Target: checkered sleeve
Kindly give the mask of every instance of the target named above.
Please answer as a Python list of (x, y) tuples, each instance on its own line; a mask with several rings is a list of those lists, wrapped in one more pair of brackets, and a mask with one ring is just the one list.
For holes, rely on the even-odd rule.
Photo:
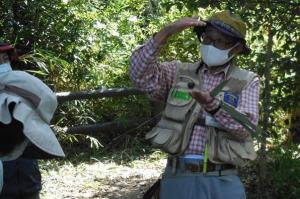
[(160, 63), (157, 61), (160, 50), (161, 47), (157, 44), (152, 37), (149, 41), (134, 51), (130, 59), (129, 76), (133, 82), (136, 87), (143, 91), (147, 92), (152, 99), (159, 100), (165, 100), (169, 89), (170, 89), (173, 83), (176, 71), (176, 61)]
[[(258, 106), (259, 102), (259, 78), (255, 78), (247, 87), (247, 88), (243, 90), (240, 96), (240, 102), (238, 107), (237, 108), (238, 111), (246, 115), (250, 121), (254, 124), (258, 125), (259, 115), (259, 110)], [(214, 114), (215, 119), (223, 126), (238, 137), (242, 139), (248, 138), (247, 137), (251, 135), (245, 130), (243, 126), (236, 122), (227, 112), (222, 109), (219, 110), (219, 111)]]

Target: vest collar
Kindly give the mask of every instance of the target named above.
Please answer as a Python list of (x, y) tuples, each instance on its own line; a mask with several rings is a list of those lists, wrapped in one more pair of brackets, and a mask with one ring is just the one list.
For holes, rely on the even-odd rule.
[[(232, 64), (228, 64), (227, 66), (222, 69), (212, 73), (216, 75), (217, 74), (224, 73), (225, 76), (227, 76), (227, 74), (231, 65)], [(204, 73), (209, 71), (209, 69), (204, 63), (204, 66), (202, 70), (203, 74)]]

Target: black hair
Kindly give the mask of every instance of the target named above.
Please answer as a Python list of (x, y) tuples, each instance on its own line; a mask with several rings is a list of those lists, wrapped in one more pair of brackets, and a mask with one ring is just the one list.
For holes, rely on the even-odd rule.
[[(25, 140), (25, 136), (23, 133), (23, 124), (19, 121), (14, 118), (12, 118), (12, 122), (8, 124), (3, 124), (5, 123), (0, 122), (0, 154), (3, 155), (4, 155), (12, 151), (16, 145), (20, 144), (21, 143)], [(13, 109), (14, 109), (15, 103), (11, 103), (9, 106), (10, 113), (12, 113)]]

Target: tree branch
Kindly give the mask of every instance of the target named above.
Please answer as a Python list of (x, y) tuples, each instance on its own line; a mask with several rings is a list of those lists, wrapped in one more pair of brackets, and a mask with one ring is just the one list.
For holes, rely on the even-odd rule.
[(108, 132), (117, 131), (123, 131), (129, 128), (131, 128), (142, 125), (151, 124), (153, 123), (153, 118), (131, 118), (124, 121), (119, 121), (107, 122), (99, 124), (81, 125), (67, 128), (67, 130), (65, 130), (65, 133), (70, 134), (80, 134), (89, 135), (95, 133), (103, 134)]
[(140, 95), (145, 93), (135, 88), (114, 88), (110, 89), (105, 89), (89, 91), (83, 91), (71, 93), (72, 92), (61, 92), (56, 94), (57, 96), (58, 103), (61, 104), (67, 101), (76, 100), (93, 99), (97, 98), (112, 97), (118, 97), (122, 96), (122, 97), (126, 96), (135, 95)]

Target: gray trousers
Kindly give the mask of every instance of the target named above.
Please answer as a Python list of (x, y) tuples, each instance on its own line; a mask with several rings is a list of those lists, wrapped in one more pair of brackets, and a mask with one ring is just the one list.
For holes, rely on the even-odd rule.
[(201, 172), (197, 173), (193, 173), (189, 171), (177, 170), (175, 175), (172, 174), (171, 167), (167, 167), (164, 173), (161, 181), (161, 185), (160, 198), (163, 199), (246, 199), (245, 191), (244, 187), (237, 175), (232, 174), (221, 176), (211, 173), (213, 175), (204, 175)]

